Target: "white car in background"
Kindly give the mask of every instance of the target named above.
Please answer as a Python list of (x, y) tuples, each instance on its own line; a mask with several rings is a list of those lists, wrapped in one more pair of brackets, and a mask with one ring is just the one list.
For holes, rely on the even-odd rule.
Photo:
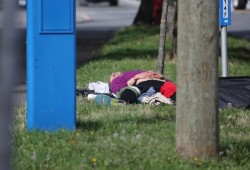
[(233, 7), (235, 8), (233, 9), (245, 9), (247, 5), (248, 1), (249, 0), (232, 0), (231, 2)]
[(25, 7), (26, 5), (26, 0), (18, 0), (18, 5), (22, 7)]

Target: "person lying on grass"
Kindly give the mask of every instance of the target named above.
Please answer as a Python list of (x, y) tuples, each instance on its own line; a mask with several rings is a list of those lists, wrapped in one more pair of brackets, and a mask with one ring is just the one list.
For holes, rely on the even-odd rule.
[[(134, 88), (138, 89), (140, 95), (141, 94), (146, 93), (152, 86), (156, 92), (160, 92), (161, 94), (167, 98), (171, 98), (174, 102), (176, 99), (176, 85), (159, 73), (151, 70), (150, 71), (136, 70), (130, 70), (132, 71), (120, 72), (116, 72), (112, 73), (109, 81), (110, 87), (110, 91), (115, 94), (119, 94), (119, 99), (126, 101), (128, 103), (134, 103), (137, 97), (131, 89), (126, 89), (126, 87), (131, 86)], [(121, 94), (118, 92), (122, 91), (122, 93)]]

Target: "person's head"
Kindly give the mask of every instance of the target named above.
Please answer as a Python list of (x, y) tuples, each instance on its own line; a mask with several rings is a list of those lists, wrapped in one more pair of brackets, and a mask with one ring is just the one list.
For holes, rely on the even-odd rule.
[(109, 82), (110, 83), (116, 78), (122, 75), (122, 73), (120, 72), (114, 72), (113, 74), (112, 72)]

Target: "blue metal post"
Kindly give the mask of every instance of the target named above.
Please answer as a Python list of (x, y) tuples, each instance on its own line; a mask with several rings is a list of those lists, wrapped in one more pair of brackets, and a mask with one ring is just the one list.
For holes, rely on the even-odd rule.
[(32, 129), (54, 131), (60, 129), (67, 129), (74, 130), (76, 122), (76, 104), (75, 87), (76, 87), (75, 64), (75, 0), (28, 0), (27, 3), (27, 126), (28, 130), (34, 130)]
[(219, 14), (221, 30), (221, 55), (222, 73), (222, 77), (227, 77), (228, 69), (228, 64), (227, 47), (227, 26), (230, 26), (231, 24), (231, 0), (220, 0), (219, 5)]

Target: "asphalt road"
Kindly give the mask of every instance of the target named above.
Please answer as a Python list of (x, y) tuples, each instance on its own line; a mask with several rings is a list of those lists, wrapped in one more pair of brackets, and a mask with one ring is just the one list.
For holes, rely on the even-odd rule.
[[(76, 51), (76, 57), (77, 69), (83, 64), (89, 59), (94, 56), (97, 50), (112, 37), (115, 32), (120, 29), (127, 26), (131, 25), (134, 17), (135, 17), (139, 4), (139, 1), (135, 0), (120, 0), (119, 3), (120, 3), (118, 7), (110, 7), (108, 3), (102, 2), (104, 3), (91, 4), (87, 7), (83, 7), (77, 6), (76, 11)], [(17, 50), (18, 52), (19, 64), (21, 67), (20, 73), (19, 86), (15, 90), (16, 94), (20, 94), (15, 96), (15, 101), (19, 104), (25, 101), (26, 85), (26, 9), (19, 9), (17, 23), (20, 34), (19, 42), (20, 46)], [(250, 2), (246, 10), (232, 10), (232, 25), (228, 27), (228, 32), (230, 33), (250, 40)], [(1, 10), (0, 12), (0, 28), (2, 19)]]
[(247, 6), (246, 10), (236, 10), (232, 9), (232, 14), (231, 18), (232, 22), (231, 26), (228, 26), (228, 31), (229, 33), (240, 37), (243, 38), (250, 40), (250, 2), (249, 0)]

